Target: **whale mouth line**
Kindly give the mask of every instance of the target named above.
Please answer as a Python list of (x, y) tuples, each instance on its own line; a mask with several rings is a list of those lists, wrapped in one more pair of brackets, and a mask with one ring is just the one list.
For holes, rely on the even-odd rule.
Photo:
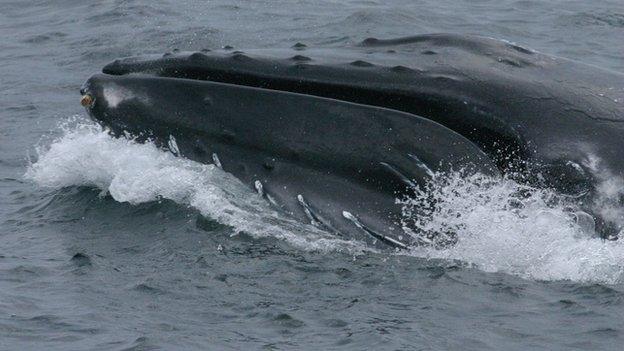
[[(530, 157), (532, 151), (524, 139), (512, 124), (504, 123), (499, 112), (489, 110), (488, 102), (458, 93), (458, 89), (465, 89), (472, 78), (450, 68), (445, 68), (440, 71), (420, 69), (413, 64), (393, 62), (386, 64), (379, 60), (391, 59), (393, 54), (382, 55), (373, 63), (344, 56), (331, 58), (332, 50), (315, 52), (324, 56), (316, 57), (309, 52), (303, 61), (296, 49), (282, 50), (277, 55), (260, 50), (252, 50), (248, 53), (221, 51), (199, 52), (179, 52), (163, 55), (150, 55), (118, 59), (102, 68), (104, 74), (120, 76), (130, 75), (145, 75), (171, 79), (183, 79), (233, 85), (306, 95), (396, 110), (420, 116), (439, 123), (465, 137), (477, 145), (491, 157), (501, 171), (518, 170), (525, 168), (521, 160)], [(405, 43), (451, 42), (456, 39), (451, 35), (425, 35), (406, 39)], [(456, 117), (467, 113), (480, 115), (483, 122), (478, 129), (458, 122)], [(392, 41), (369, 41), (362, 42), (357, 48), (377, 48), (392, 44)], [(457, 40), (463, 49), (472, 47)], [(422, 54), (428, 57), (435, 57), (439, 55)], [(415, 88), (415, 84), (423, 87)]]
[[(357, 65), (346, 64), (343, 68), (340, 64), (326, 65), (320, 63), (313, 65), (306, 61), (293, 63), (273, 58), (252, 57), (237, 53), (233, 57), (244, 57), (248, 60), (235, 60), (222, 67), (221, 60), (228, 60), (227, 55), (218, 56), (214, 61), (206, 61), (207, 54), (199, 52), (180, 52), (164, 56), (142, 56), (116, 60), (102, 68), (102, 73), (106, 75), (136, 77), (148, 76), (175, 81), (184, 80), (262, 89), (284, 93), (298, 94), (389, 109), (416, 115), (434, 121), (439, 122), (435, 115), (445, 110), (446, 106), (436, 106), (435, 111), (423, 110), (416, 113), (408, 109), (388, 105), (386, 100), (407, 101), (413, 98), (408, 91), (398, 88), (380, 94), (367, 80), (367, 76), (355, 82), (330, 79), (333, 73), (341, 74), (352, 69), (355, 74), (366, 73), (366, 69), (361, 73)], [(517, 161), (530, 153), (522, 139), (513, 128), (505, 127), (496, 134), (497, 141), (482, 143), (475, 137), (479, 132), (472, 129), (467, 129), (454, 125), (442, 124), (470, 140), (491, 156), (501, 171), (522, 168), (522, 162)], [(439, 92), (423, 92), (419, 103), (436, 103), (440, 99)], [(317, 70), (318, 79), (296, 75), (298, 70), (303, 70), (302, 67), (308, 71)], [(363, 68), (376, 69), (384, 73), (397, 74), (396, 67), (375, 66)], [(510, 151), (506, 157), (500, 157), (500, 145)], [(421, 75), (418, 70), (409, 69), (403, 73)]]
[(355, 99), (351, 97), (341, 97), (339, 92), (349, 91), (351, 95), (367, 96), (372, 93), (364, 87), (359, 87), (348, 84), (309, 81), (294, 77), (277, 77), (257, 71), (240, 73), (210, 68), (203, 66), (200, 70), (190, 69), (186, 71), (180, 68), (174, 69), (161, 69), (132, 72), (114, 71), (107, 66), (102, 69), (103, 74), (118, 76), (157, 76), (163, 79), (172, 80), (189, 80), (263, 89), (280, 92), (291, 93), (338, 100), (373, 106), (379, 106), (367, 102), (363, 99)]

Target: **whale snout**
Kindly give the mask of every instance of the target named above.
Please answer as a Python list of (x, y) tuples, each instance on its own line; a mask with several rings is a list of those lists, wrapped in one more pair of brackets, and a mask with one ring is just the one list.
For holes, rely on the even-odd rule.
[(82, 106), (86, 108), (88, 112), (94, 109), (108, 106), (107, 100), (104, 95), (104, 91), (110, 84), (110, 83), (103, 74), (96, 74), (86, 80), (81, 87), (79, 92), (81, 96), (79, 101)]
[(109, 105), (104, 96), (104, 91), (106, 84), (105, 80), (98, 74), (91, 77), (81, 86), (79, 103), (85, 108), (88, 114), (93, 120), (106, 127), (110, 127), (111, 117), (112, 115), (109, 110)]
[(148, 104), (149, 100), (144, 94), (142, 95), (132, 86), (131, 82), (120, 81), (114, 77), (103, 74), (96, 74), (89, 78), (82, 86), (80, 90), (81, 96), (79, 102), (86, 110), (89, 116), (99, 124), (117, 134), (125, 131), (131, 132), (136, 123), (132, 122), (138, 118), (142, 119), (147, 115), (144, 111)]

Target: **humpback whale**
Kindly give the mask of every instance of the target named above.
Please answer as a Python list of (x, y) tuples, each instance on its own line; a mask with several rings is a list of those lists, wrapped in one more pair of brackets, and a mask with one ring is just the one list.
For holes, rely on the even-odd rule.
[[(83, 103), (92, 117), (118, 135), (128, 132), (154, 140), (183, 156), (203, 162), (213, 162), (251, 186), (277, 206), (299, 219), (349, 236), (365, 234), (393, 247), (408, 247), (416, 239), (404, 237), (400, 222), (401, 207), (394, 201), (439, 174), (455, 170), (492, 175), (506, 174), (529, 183), (550, 187), (575, 198), (590, 199), (596, 191), (597, 171), (623, 177), (624, 127), (624, 75), (566, 59), (546, 55), (509, 42), (482, 37), (451, 34), (432, 34), (386, 40), (370, 38), (349, 47), (313, 48), (299, 43), (287, 49), (221, 50), (193, 52), (179, 52), (118, 59), (103, 68), (102, 73), (94, 75), (82, 86)], [(614, 232), (620, 228), (600, 217), (598, 224)]]

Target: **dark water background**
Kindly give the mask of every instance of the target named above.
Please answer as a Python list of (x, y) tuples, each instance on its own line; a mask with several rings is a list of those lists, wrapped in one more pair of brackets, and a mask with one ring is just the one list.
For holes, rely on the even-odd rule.
[[(168, 51), (232, 46), (239, 48), (290, 46), (298, 41), (310, 45), (341, 46), (372, 36), (383, 38), (435, 32), (471, 33), (510, 40), (541, 51), (624, 72), (624, 3), (620, 1), (534, 1), (528, 0), (422, 1), (10, 1), (0, 0), (0, 349), (5, 350), (371, 349), (436, 350), (624, 350), (623, 244), (566, 238), (565, 223), (535, 220), (514, 222), (506, 214), (496, 218), (514, 224), (495, 234), (507, 241), (525, 242), (523, 235), (558, 239), (559, 246), (544, 252), (540, 243), (515, 246), (515, 251), (500, 251), (488, 237), (481, 237), (482, 253), (461, 248), (440, 259), (427, 259), (428, 255), (395, 255), (370, 252), (358, 253), (337, 244), (323, 249), (278, 235), (233, 234), (236, 230), (200, 213), (213, 213), (222, 207), (220, 201), (195, 204), (149, 198), (129, 204), (107, 194), (111, 181), (94, 182), (102, 155), (120, 162), (118, 179), (138, 166), (117, 154), (137, 155), (134, 146), (121, 146), (95, 132), (75, 132), (79, 137), (57, 140), (59, 159), (35, 150), (35, 145), (50, 145), (53, 138), (67, 133), (58, 123), (84, 113), (78, 102), (78, 87), (91, 74), (116, 57)], [(25, 177), (31, 159), (48, 158), (35, 177)], [(146, 188), (163, 186), (155, 180)], [(175, 169), (178, 161), (165, 161)]]

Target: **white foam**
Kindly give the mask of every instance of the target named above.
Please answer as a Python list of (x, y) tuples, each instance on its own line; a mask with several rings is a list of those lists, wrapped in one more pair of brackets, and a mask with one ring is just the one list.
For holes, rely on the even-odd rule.
[(624, 197), (624, 178), (613, 173), (607, 166), (603, 164), (602, 160), (592, 153), (589, 153), (585, 165), (590, 171), (597, 183), (595, 190), (596, 194), (591, 205), (593, 211), (597, 213), (605, 220), (615, 225), (619, 228), (624, 228), (624, 208), (622, 205), (622, 200)]
[[(477, 176), (463, 177), (458, 174), (450, 179), (440, 177), (426, 189), (420, 190), (417, 196), (403, 201), (405, 214), (405, 224), (420, 233), (457, 233), (457, 244), (443, 249), (422, 247), (413, 249), (411, 254), (422, 257), (453, 259), (470, 263), (482, 270), (490, 272), (504, 272), (538, 280), (568, 280), (588, 282), (617, 283), (622, 279), (624, 272), (624, 241), (607, 242), (584, 231), (585, 226), (575, 220), (574, 206), (550, 191), (531, 188), (507, 179), (493, 180)], [(431, 202), (436, 204), (435, 208), (430, 207)]]
[[(458, 244), (444, 249), (425, 247), (414, 248), (408, 254), (420, 257), (461, 260), (487, 272), (504, 272), (538, 280), (565, 280), (610, 283), (620, 282), (624, 273), (624, 241), (606, 242), (587, 234), (575, 220), (575, 210), (552, 193), (523, 186), (511, 181), (457, 175), (449, 179), (440, 177), (416, 197), (404, 201), (405, 224), (424, 232), (457, 232)], [(91, 122), (79, 121), (70, 127), (62, 126), (62, 135), (48, 146), (37, 148), (38, 158), (27, 170), (25, 177), (44, 187), (91, 186), (99, 188), (117, 201), (136, 204), (165, 198), (196, 209), (205, 216), (257, 237), (274, 236), (304, 250), (342, 250), (359, 253), (365, 244), (340, 240), (312, 226), (293, 221), (277, 212), (257, 193), (217, 167), (193, 162), (159, 149), (150, 143), (140, 144), (130, 140), (112, 138)]]
[(37, 148), (38, 160), (28, 167), (25, 177), (43, 187), (58, 188), (73, 186), (90, 186), (97, 187), (117, 201), (136, 204), (165, 199), (197, 209), (203, 215), (233, 227), (236, 232), (245, 232), (256, 237), (271, 236), (284, 240), (299, 248), (316, 251), (341, 250), (360, 252), (364, 244), (341, 240), (309, 225), (302, 224), (278, 213), (261, 197), (232, 176), (213, 165), (206, 165), (177, 157), (171, 153), (159, 149), (152, 143), (141, 144), (127, 139), (114, 139), (92, 122), (79, 120), (62, 127), (62, 136), (52, 142), (49, 146)]

